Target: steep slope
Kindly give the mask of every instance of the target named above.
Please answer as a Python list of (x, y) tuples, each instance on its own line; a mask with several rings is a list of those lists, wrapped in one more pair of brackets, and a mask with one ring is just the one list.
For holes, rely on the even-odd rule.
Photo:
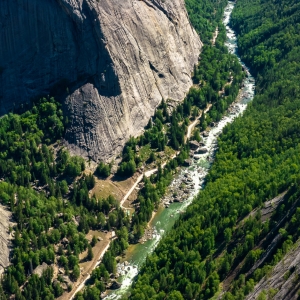
[[(300, 176), (300, 128), (299, 124), (300, 110), (300, 92), (299, 88), (300, 72), (299, 52), (300, 48), (300, 3), (296, 0), (275, 1), (271, 0), (238, 0), (232, 15), (232, 24), (239, 35), (238, 44), (242, 60), (247, 62), (257, 79), (256, 95), (243, 115), (225, 128), (218, 141), (218, 151), (213, 165), (207, 177), (205, 188), (201, 191), (174, 226), (164, 237), (144, 266), (132, 290), (131, 299), (210, 299), (240, 300), (245, 299), (274, 299), (294, 299), (298, 297), (299, 287), (298, 254), (300, 210), (299, 206)], [(285, 200), (278, 207), (269, 219), (263, 218), (259, 210), (263, 204), (286, 190)], [(245, 218), (255, 208), (258, 213)], [(266, 295), (260, 293), (267, 289)]]
[(299, 299), (299, 281), (298, 276), (300, 261), (300, 251), (299, 240), (294, 246), (292, 250), (278, 263), (276, 265), (273, 270), (269, 272), (268, 276), (263, 277), (257, 284), (254, 289), (246, 298), (247, 300), (258, 299), (258, 297), (262, 297), (261, 294), (269, 295), (269, 298), (276, 300), (287, 299)]
[(69, 121), (66, 138), (73, 152), (95, 159), (107, 159), (120, 150), (128, 137), (140, 133), (162, 98), (171, 98), (177, 101), (181, 101), (192, 83), (190, 75), (197, 60), (202, 44), (189, 22), (183, 0), (168, 1), (154, 0), (137, 1), (137, 0), (114, 1), (102, 0), (21, 0), (17, 2), (5, 0), (0, 2), (0, 40), (1, 44), (0, 55), (0, 112), (3, 114), (20, 105), (26, 105), (30, 100), (43, 94), (58, 94), (63, 96)]
[(11, 246), (11, 241), (13, 237), (9, 229), (15, 224), (11, 222), (12, 216), (11, 212), (6, 209), (4, 205), (0, 205), (0, 217), (1, 215), (0, 224), (0, 275), (2, 275), (4, 271), (5, 268), (9, 266), (10, 263), (9, 258)]

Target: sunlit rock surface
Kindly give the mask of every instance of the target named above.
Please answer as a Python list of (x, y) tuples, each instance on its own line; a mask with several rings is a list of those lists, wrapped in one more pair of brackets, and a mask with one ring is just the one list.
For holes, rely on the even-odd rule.
[(0, 5), (0, 113), (4, 114), (15, 107), (24, 106), (37, 96), (57, 93), (63, 98), (70, 125), (65, 136), (69, 147), (75, 153), (95, 159), (108, 159), (121, 149), (127, 139), (140, 133), (162, 98), (170, 98), (178, 101), (182, 100), (192, 83), (190, 76), (201, 49), (201, 41), (190, 24), (184, 4), (184, 0), (121, 0), (1, 0)]

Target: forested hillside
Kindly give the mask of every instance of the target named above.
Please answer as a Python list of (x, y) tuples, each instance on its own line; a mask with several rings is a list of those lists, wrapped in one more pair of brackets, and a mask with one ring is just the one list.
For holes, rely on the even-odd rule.
[[(227, 126), (219, 139), (219, 150), (214, 164), (207, 178), (206, 188), (196, 197), (193, 203), (158, 246), (153, 255), (149, 257), (132, 291), (131, 299), (209, 299), (224, 288), (223, 299), (242, 299), (253, 290), (255, 284), (273, 268), (293, 246), (298, 239), (300, 233), (298, 229), (299, 223), (300, 169), (300, 71), (300, 4), (294, 0), (273, 1), (269, 0), (253, 1), (239, 0), (234, 11), (232, 24), (239, 34), (239, 47), (242, 58), (252, 69), (257, 78), (256, 96), (242, 117), (238, 118), (233, 124)], [(279, 290), (270, 290), (259, 294), (258, 299), (271, 299)], [(286, 191), (279, 200), (275, 200), (268, 214), (264, 213), (268, 204), (263, 203)]]
[(224, 9), (228, 1), (224, 0), (204, 0), (200, 1), (196, 0), (185, 0), (186, 6), (189, 16), (191, 22), (193, 26), (197, 32), (200, 36), (202, 42), (207, 45), (210, 43), (210, 39), (212, 38), (212, 34), (215, 30), (222, 17)]
[[(211, 2), (207, 1), (206, 5), (211, 5), (205, 10), (201, 11), (202, 21), (198, 23), (196, 28), (200, 35), (205, 34), (208, 42), (204, 45), (200, 58), (201, 62), (194, 69), (194, 84), (187, 95), (182, 104), (178, 105), (170, 112), (169, 99), (163, 99), (154, 116), (149, 122), (143, 135), (137, 138), (131, 138), (127, 143), (122, 154), (122, 161), (118, 168), (117, 175), (122, 176), (131, 176), (141, 163), (141, 155), (135, 150), (147, 147), (152, 151), (147, 163), (154, 161), (164, 151), (168, 148), (181, 153), (169, 161), (163, 169), (158, 164), (158, 172), (149, 178), (143, 177), (143, 187), (139, 192), (136, 202), (138, 205), (131, 219), (131, 225), (128, 236), (129, 242), (137, 242), (143, 235), (146, 227), (151, 218), (153, 210), (158, 208), (160, 202), (179, 167), (183, 165), (185, 161), (189, 156), (189, 144), (185, 140), (188, 125), (195, 120), (199, 113), (210, 105), (211, 109), (207, 114), (203, 114), (199, 126), (192, 137), (200, 140), (199, 129), (204, 130), (213, 121), (219, 121), (226, 110), (236, 97), (245, 75), (236, 57), (228, 53), (224, 46), (225, 34), (225, 28), (219, 23), (219, 36), (216, 42), (216, 47), (212, 46), (210, 39), (221, 17), (222, 8), (216, 16), (211, 18), (212, 23), (206, 19), (209, 10), (214, 10)], [(86, 289), (76, 295), (76, 300), (89, 299), (97, 299), (103, 290), (99, 285), (99, 281), (103, 281), (102, 265), (93, 271)], [(196, 17), (196, 10), (190, 7), (192, 19)], [(203, 4), (191, 2), (197, 9)], [(121, 251), (112, 251), (117, 256)], [(227, 1), (223, 1), (223, 7)]]
[[(85, 167), (85, 161), (80, 157), (75, 156), (71, 157), (67, 150), (60, 145), (59, 139), (63, 137), (66, 120), (63, 116), (60, 103), (51, 98), (44, 98), (34, 103), (32, 109), (20, 115), (11, 113), (0, 119), (0, 174), (1, 178), (0, 187), (0, 193), (1, 205), (10, 207), (16, 224), (13, 228), (9, 228), (14, 237), (10, 260), (11, 264), (2, 277), (0, 289), (0, 299), (9, 299), (13, 294), (16, 299), (53, 299), (60, 296), (65, 290), (72, 290), (72, 281), (76, 282), (80, 275), (79, 262), (79, 255), (87, 249), (87, 261), (92, 260), (92, 249), (98, 241), (94, 238), (89, 242), (86, 236), (90, 229), (98, 230), (114, 228), (121, 229), (118, 233), (121, 241), (124, 234), (123, 225), (128, 223), (123, 210), (119, 208), (115, 199), (111, 195), (106, 199), (98, 199), (89, 196), (89, 191), (94, 185), (95, 181), (92, 174), (88, 175), (83, 174)], [(114, 262), (109, 250), (104, 260), (105, 277), (108, 273), (107, 268)], [(39, 275), (34, 271), (37, 267), (41, 268), (42, 263), (44, 267)], [(59, 275), (54, 271), (60, 269)], [(119, 243), (114, 242), (112, 248)]]
[[(77, 295), (77, 299), (95, 299), (111, 285), (110, 273), (116, 273), (116, 257), (128, 247), (128, 243), (137, 241), (143, 234), (143, 230), (166, 190), (178, 165), (182, 165), (189, 154), (189, 149), (185, 142), (187, 127), (209, 103), (212, 107), (208, 116), (201, 118), (201, 128), (205, 129), (208, 123), (214, 120), (220, 120), (224, 112), (236, 96), (244, 76), (237, 59), (226, 52), (223, 46), (225, 31), (222, 27), (215, 47), (210, 46), (210, 39), (223, 9), (218, 10), (211, 23), (204, 20), (213, 8), (212, 4), (207, 10), (203, 10), (203, 20), (197, 24), (198, 33), (208, 36), (208, 43), (203, 49), (201, 64), (194, 69), (194, 86), (182, 103), (171, 114), (167, 102), (163, 100), (142, 136), (138, 138), (130, 138), (122, 154), (122, 161), (116, 174), (121, 177), (132, 176), (141, 165), (148, 159), (147, 164), (155, 161), (159, 155), (155, 152), (162, 152), (168, 147), (174, 151), (180, 150), (180, 154), (168, 163), (163, 170), (159, 167), (158, 174), (148, 179), (144, 177), (144, 188), (140, 190), (137, 201), (139, 205), (130, 221), (113, 197), (101, 198), (89, 193), (95, 183), (95, 177), (89, 171), (85, 171), (86, 163), (81, 157), (71, 156), (60, 141), (63, 137), (68, 120), (63, 114), (60, 103), (50, 97), (44, 98), (34, 103), (31, 109), (21, 114), (10, 113), (0, 120), (0, 192), (1, 204), (11, 209), (16, 225), (10, 229), (13, 235), (13, 242), (11, 254), (11, 265), (4, 274), (0, 288), (0, 299), (7, 299), (13, 296), (17, 299), (53, 299), (61, 296), (64, 291), (71, 291), (78, 279), (82, 279), (82, 264), (93, 259), (93, 251), (98, 241), (95, 236), (89, 241), (90, 229), (94, 232), (115, 230), (117, 239), (111, 242), (109, 250), (105, 254), (101, 264), (92, 272), (89, 287)], [(102, 177), (109, 177), (112, 166), (100, 163), (95, 173)], [(151, 156), (144, 159), (136, 149), (145, 147), (151, 151)], [(34, 272), (43, 266), (45, 270), (39, 275)], [(225, 85), (224, 95), (219, 94)]]

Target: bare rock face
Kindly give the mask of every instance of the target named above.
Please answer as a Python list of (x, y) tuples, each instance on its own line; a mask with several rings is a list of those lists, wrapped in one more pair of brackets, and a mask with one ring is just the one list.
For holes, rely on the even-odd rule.
[(9, 229), (10, 225), (12, 228), (14, 224), (15, 223), (11, 222), (12, 217), (12, 213), (4, 206), (0, 204), (0, 277), (3, 273), (6, 267), (8, 267), (10, 263), (9, 259), (10, 253), (11, 247), (12, 249), (12, 244), (11, 242), (13, 238), (13, 234)]
[(246, 300), (252, 300), (257, 299), (261, 293), (265, 293), (267, 295), (273, 292), (272, 299), (278, 300), (287, 299), (287, 300), (291, 299), (295, 300), (300, 298), (298, 293), (300, 286), (299, 278), (300, 264), (300, 241), (299, 239), (292, 248), (276, 266), (265, 276), (255, 285), (254, 289), (251, 293), (247, 295)]
[(190, 24), (183, 0), (21, 0), (15, 1), (1, 0), (0, 8), (0, 113), (4, 114), (20, 104), (25, 105), (33, 98), (53, 93), (62, 94), (69, 121), (69, 127), (66, 134), (66, 139), (73, 152), (96, 160), (100, 159), (107, 160), (120, 150), (130, 135), (135, 136), (141, 133), (162, 98), (178, 101), (182, 100), (192, 83), (190, 75), (201, 49), (201, 41)]

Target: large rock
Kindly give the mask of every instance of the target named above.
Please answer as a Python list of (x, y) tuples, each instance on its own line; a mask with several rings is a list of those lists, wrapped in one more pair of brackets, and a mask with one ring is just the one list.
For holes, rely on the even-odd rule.
[(14, 232), (10, 233), (10, 226), (11, 228), (16, 224), (12, 222), (12, 214), (5, 206), (1, 205), (0, 206), (0, 275), (1, 277), (4, 271), (10, 264), (10, 260), (9, 260), (11, 252), (12, 246), (12, 241), (14, 238)]
[(195, 152), (195, 154), (204, 154), (208, 152), (208, 149), (205, 147), (200, 147), (202, 148), (198, 148)]
[(117, 282), (116, 280), (112, 280), (111, 284), (110, 282), (109, 285), (106, 287), (112, 290), (115, 290), (120, 288), (121, 287), (121, 283)]
[(200, 39), (190, 24), (184, 4), (184, 0), (79, 0), (1, 0), (0, 5), (0, 112), (3, 114), (20, 105), (26, 106), (33, 98), (49, 94), (58, 94), (63, 98), (70, 125), (66, 134), (66, 139), (72, 152), (95, 159), (108, 159), (120, 150), (130, 135), (135, 136), (140, 133), (162, 98), (178, 101), (182, 100), (192, 83), (190, 75), (198, 57), (201, 47)]
[(43, 272), (45, 272), (49, 266), (44, 262), (42, 264), (38, 266), (33, 270), (33, 274), (35, 274), (39, 276), (40, 277), (42, 276)]
[(194, 150), (198, 149), (199, 145), (200, 144), (196, 141), (190, 141), (189, 146), (190, 144), (190, 149)]
[(264, 291), (272, 290), (276, 291), (276, 295), (271, 298), (275, 300), (290, 299), (299, 299), (299, 282), (300, 260), (300, 245), (298, 240), (292, 247), (289, 252), (285, 255), (281, 259), (274, 267), (269, 270), (267, 276), (265, 276), (257, 283), (252, 291), (247, 295), (245, 299), (252, 300), (259, 299), (259, 295)]

